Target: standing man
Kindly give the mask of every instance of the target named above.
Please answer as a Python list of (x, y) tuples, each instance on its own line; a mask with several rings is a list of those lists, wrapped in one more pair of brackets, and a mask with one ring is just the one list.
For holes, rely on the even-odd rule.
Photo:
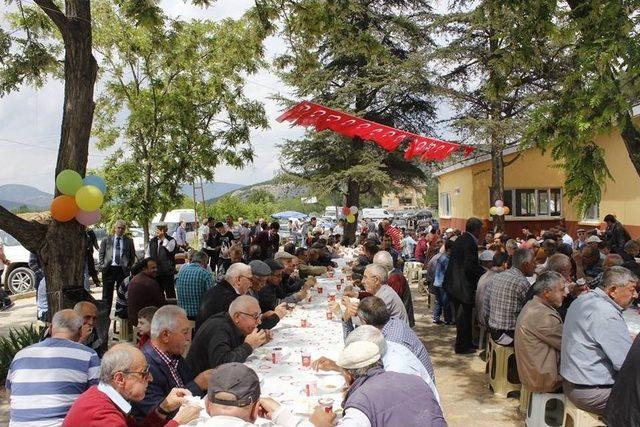
[(175, 255), (177, 251), (177, 247), (175, 239), (167, 235), (168, 226), (164, 223), (159, 223), (156, 227), (156, 236), (150, 240), (147, 252), (147, 257), (153, 258), (157, 263), (157, 270), (156, 279), (165, 293), (167, 298), (176, 298), (174, 283), (175, 267)]
[(214, 287), (213, 279), (210, 273), (206, 269), (208, 261), (207, 254), (201, 250), (192, 254), (190, 263), (183, 265), (177, 276), (176, 283), (177, 300), (178, 305), (186, 311), (188, 319), (195, 321), (202, 298), (206, 291)]
[(178, 247), (186, 251), (187, 245), (186, 223), (185, 221), (181, 221), (176, 229), (173, 236), (175, 240)]
[(467, 220), (466, 227), (466, 232), (456, 239), (453, 245), (443, 284), (444, 289), (452, 298), (455, 310), (457, 335), (455, 345), (455, 353), (460, 354), (474, 353), (477, 348), (472, 341), (472, 312), (474, 304), (475, 293), (479, 278), (485, 272), (478, 260), (478, 239), (482, 236), (483, 227), (481, 219), (472, 217)]
[(116, 285), (118, 285), (127, 277), (132, 266), (135, 260), (135, 252), (133, 240), (124, 234), (127, 226), (125, 220), (119, 220), (115, 222), (114, 230), (114, 234), (102, 240), (99, 250), (99, 266), (102, 272), (102, 279), (103, 285), (102, 300), (107, 303), (107, 306), (110, 312), (113, 297), (113, 293)]

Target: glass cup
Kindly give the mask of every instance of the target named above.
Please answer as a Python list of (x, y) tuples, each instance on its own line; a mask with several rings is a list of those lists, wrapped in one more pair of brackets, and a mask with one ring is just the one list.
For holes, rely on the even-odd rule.
[(274, 347), (271, 354), (273, 364), (277, 364), (281, 362), (282, 358), (282, 348), (278, 347)]
[(301, 327), (303, 328), (307, 328), (308, 326), (308, 319), (306, 317), (302, 317), (304, 318), (301, 318)]
[(301, 361), (303, 368), (310, 368), (311, 364), (311, 357), (310, 353), (306, 352), (303, 351), (301, 354)]
[(313, 380), (311, 380), (306, 383), (305, 384), (305, 393), (307, 397), (314, 396), (318, 394), (318, 390), (317, 381)]
[(330, 413), (333, 411), (333, 407), (334, 399), (329, 397), (323, 397), (318, 400), (318, 403), (323, 409), (326, 413)]
[(320, 285), (319, 284), (316, 288), (318, 294), (322, 294), (323, 292), (323, 287)]
[(328, 320), (332, 320), (333, 318), (333, 314), (331, 310), (328, 310), (326, 313), (326, 319)]
[(333, 302), (337, 301), (336, 300), (336, 296), (335, 292), (330, 292), (328, 296), (328, 301)]

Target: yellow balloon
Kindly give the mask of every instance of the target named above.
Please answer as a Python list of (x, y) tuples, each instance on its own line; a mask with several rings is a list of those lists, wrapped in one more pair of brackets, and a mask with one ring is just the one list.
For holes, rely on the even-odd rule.
[(352, 223), (355, 222), (355, 215), (350, 213), (349, 213), (346, 218), (348, 223)]
[(100, 208), (103, 202), (103, 194), (100, 189), (92, 185), (85, 185), (80, 188), (75, 195), (76, 204), (81, 210), (89, 212), (94, 211)]

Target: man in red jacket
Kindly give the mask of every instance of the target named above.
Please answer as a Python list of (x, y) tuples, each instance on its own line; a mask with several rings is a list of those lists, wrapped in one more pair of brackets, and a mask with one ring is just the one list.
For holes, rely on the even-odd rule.
[[(138, 422), (129, 414), (131, 410), (131, 402), (139, 402), (144, 398), (148, 384), (152, 380), (147, 362), (141, 351), (128, 344), (117, 344), (103, 355), (100, 373), (100, 382), (98, 386), (93, 386), (79, 396), (69, 411), (63, 423), (63, 427), (155, 427), (159, 426), (172, 427), (188, 423), (197, 418), (200, 412), (200, 407), (183, 404), (191, 394), (187, 389), (173, 388), (168, 396), (142, 421)], [(167, 415), (180, 408), (174, 419), (168, 420)]]

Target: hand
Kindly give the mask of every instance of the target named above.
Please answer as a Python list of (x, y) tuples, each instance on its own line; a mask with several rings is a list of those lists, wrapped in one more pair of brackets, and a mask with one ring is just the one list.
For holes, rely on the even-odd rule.
[(588, 292), (589, 288), (586, 284), (582, 285), (581, 285), (574, 283), (570, 285), (570, 293), (573, 297), (577, 297), (582, 294)]
[(340, 367), (332, 360), (323, 356), (316, 360), (312, 362), (311, 366), (316, 371), (320, 370), (325, 371), (340, 371)]
[(163, 410), (167, 412), (171, 412), (175, 410), (179, 407), (186, 402), (187, 397), (191, 396), (191, 392), (189, 390), (180, 388), (173, 388), (169, 393), (165, 399), (159, 405)]
[(300, 276), (299, 277), (299, 272), (297, 269), (295, 270), (290, 274), (290, 278), (294, 279), (298, 279)]
[(302, 290), (305, 291), (311, 289), (315, 284), (315, 279), (308, 278), (305, 282), (302, 287)]
[(285, 317), (287, 313), (287, 303), (283, 302), (276, 307), (274, 311), (278, 316), (281, 319)]
[(198, 386), (201, 390), (207, 390), (209, 380), (213, 371), (213, 369), (209, 369), (202, 372), (198, 375), (196, 376), (194, 380)]
[(258, 402), (259, 412), (259, 416), (266, 418), (271, 419), (273, 414), (281, 405), (273, 399), (268, 397), (261, 397)]
[(266, 343), (268, 339), (265, 330), (260, 330), (260, 332), (256, 328), (253, 332), (245, 337), (245, 343), (249, 344), (253, 349), (257, 348)]
[(334, 421), (336, 417), (336, 414), (332, 412), (325, 412), (324, 408), (320, 406), (317, 406), (314, 411), (309, 421), (316, 427), (328, 427), (333, 426)]
[(85, 343), (90, 337), (93, 331), (93, 326), (92, 326), (88, 324), (83, 324), (80, 331), (80, 335), (79, 342), (81, 343)]
[(356, 316), (357, 312), (357, 305), (349, 303), (346, 305), (346, 309), (342, 316), (343, 321), (347, 321), (353, 317)]
[(177, 413), (173, 419), (180, 425), (188, 424), (199, 417), (201, 410), (199, 406), (187, 404), (188, 405), (182, 405)]
[(6, 258), (3, 262), (4, 264), (8, 266), (9, 265), (11, 264), (11, 261), (7, 259)]

